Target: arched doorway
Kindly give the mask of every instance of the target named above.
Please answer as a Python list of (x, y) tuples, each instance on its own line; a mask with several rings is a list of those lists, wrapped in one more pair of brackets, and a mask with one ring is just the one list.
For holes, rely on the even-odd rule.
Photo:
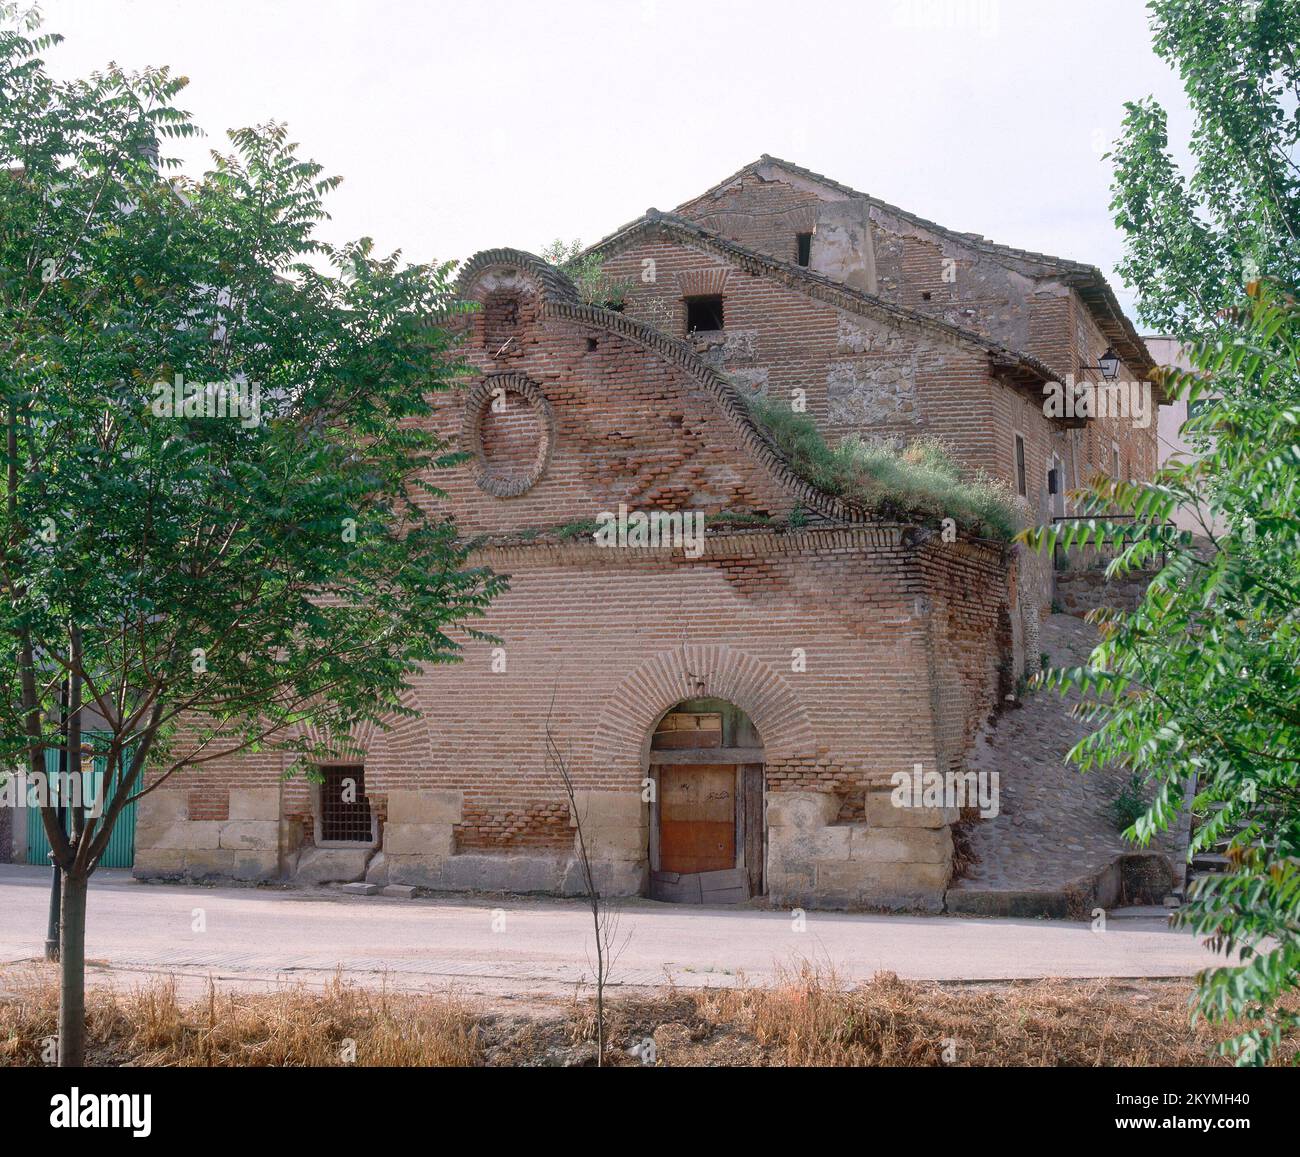
[(749, 717), (730, 701), (704, 698), (682, 701), (663, 715), (655, 727), (650, 744), (649, 773), (655, 787), (651, 811), (651, 898), (686, 903), (737, 903), (764, 892), (765, 838), (763, 749), (761, 740)]

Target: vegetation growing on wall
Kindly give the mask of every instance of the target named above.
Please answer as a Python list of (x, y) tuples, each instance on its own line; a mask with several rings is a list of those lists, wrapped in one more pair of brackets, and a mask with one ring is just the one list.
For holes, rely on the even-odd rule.
[(605, 272), (603, 262), (597, 254), (583, 253), (583, 244), (578, 238), (569, 244), (558, 238), (542, 249), (540, 255), (544, 260), (560, 269), (573, 283), (584, 303), (618, 311), (622, 310), (631, 282), (611, 279)]
[(831, 448), (808, 416), (795, 413), (759, 393), (746, 398), (754, 417), (786, 456), (793, 470), (807, 482), (862, 509), (886, 518), (935, 522), (950, 517), (963, 528), (983, 536), (1009, 540), (1023, 525), (1010, 491), (981, 471), (967, 480), (941, 440), (931, 437), (917, 438), (900, 451), (886, 441), (852, 436)]

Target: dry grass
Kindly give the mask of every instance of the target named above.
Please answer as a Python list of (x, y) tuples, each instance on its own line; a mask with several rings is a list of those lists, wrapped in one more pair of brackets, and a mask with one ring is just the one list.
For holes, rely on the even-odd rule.
[[(179, 1002), (174, 981), (162, 981), (124, 993), (97, 986), (87, 989), (87, 1063), (95, 1065), (180, 1066), (459, 1066), (475, 1064), (479, 1054), (476, 1017), (469, 1007), (453, 996), (426, 997), (369, 990), (336, 979), (320, 991), (297, 987), (267, 994), (222, 992), (209, 985), (208, 998), (188, 1003)], [(20, 978), (0, 1005), (0, 1065), (41, 1065), (42, 1041), (56, 1034), (58, 998), (53, 974), (42, 969)], [(346, 1041), (355, 1042), (354, 1061), (345, 1052)]]
[[(620, 997), (609, 1003), (609, 1065), (639, 1066), (651, 1040), (656, 1064), (671, 1066), (1198, 1066), (1227, 1063), (1213, 1050), (1232, 1030), (1189, 1024), (1190, 981), (1041, 981), (961, 986), (902, 981), (888, 973), (850, 989), (828, 971), (805, 963), (770, 988), (665, 989), (655, 997)], [(125, 994), (97, 986), (88, 991), (89, 1063), (99, 1065), (227, 1066), (374, 1065), (415, 1066), (545, 1066), (594, 1064), (594, 1002), (583, 996), (551, 1006), (552, 1015), (517, 1012), (486, 1016), (454, 996), (429, 996), (364, 989), (336, 979), (322, 991), (299, 988), (255, 995), (215, 991), (189, 1004), (178, 1000), (174, 982), (161, 981)], [(10, 983), (0, 1005), (0, 1065), (41, 1065), (42, 1041), (55, 1033), (57, 1001), (52, 972), (37, 969)], [(1297, 1042), (1280, 1051), (1279, 1063), (1296, 1058)], [(348, 1039), (355, 1041), (355, 1061), (344, 1053)]]
[[(739, 988), (698, 992), (692, 995), (704, 1020), (748, 1036), (771, 1057), (766, 1063), (805, 1066), (1198, 1066), (1227, 1063), (1213, 1050), (1234, 1032), (1189, 1022), (1190, 981), (1149, 982), (1048, 980), (992, 986), (947, 987), (932, 983), (904, 982), (889, 972), (849, 991), (831, 974), (806, 964), (772, 989)], [(1294, 1042), (1284, 1055), (1295, 1056)]]

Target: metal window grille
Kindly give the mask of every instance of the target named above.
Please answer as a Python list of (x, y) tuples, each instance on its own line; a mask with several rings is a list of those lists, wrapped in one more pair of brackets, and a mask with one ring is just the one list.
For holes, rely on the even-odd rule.
[(320, 790), (321, 812), (321, 836), (323, 840), (371, 843), (372, 839), (371, 809), (365, 793), (364, 770), (362, 766), (334, 766), (321, 768), (324, 780)]

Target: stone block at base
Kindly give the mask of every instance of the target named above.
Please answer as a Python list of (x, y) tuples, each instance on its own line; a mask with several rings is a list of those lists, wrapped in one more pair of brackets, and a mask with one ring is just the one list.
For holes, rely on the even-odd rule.
[(232, 788), (229, 794), (229, 820), (234, 821), (278, 821), (280, 814), (280, 791), (276, 788)]
[(386, 854), (397, 856), (422, 856), (436, 858), (446, 858), (452, 854), (454, 839), (454, 829), (450, 824), (420, 823), (401, 823), (390, 821), (384, 826), (383, 847)]
[(146, 848), (137, 850), (132, 871), (135, 878), (147, 880), (156, 879), (181, 880), (233, 880), (241, 882), (255, 882), (276, 879), (280, 873), (279, 857), (275, 850), (193, 849), (168, 849)]
[(373, 853), (371, 849), (313, 848), (301, 849), (294, 875), (295, 882), (306, 884), (319, 884), (335, 882), (351, 882), (363, 880), (370, 857)]
[(394, 789), (388, 792), (387, 816), (389, 824), (456, 824), (461, 822), (463, 794), (462, 790), (436, 789)]
[(238, 850), (277, 850), (279, 842), (279, 820), (233, 820), (222, 823), (219, 834), (220, 848)]
[(881, 806), (888, 806), (890, 823), (837, 823), (835, 798), (820, 792), (776, 792), (768, 808), (769, 827), (768, 890), (773, 902), (780, 905), (837, 909), (868, 908), (941, 911), (954, 853), (950, 828), (941, 822), (945, 809), (894, 809), (887, 793), (868, 798), (867, 816), (882, 816)]

